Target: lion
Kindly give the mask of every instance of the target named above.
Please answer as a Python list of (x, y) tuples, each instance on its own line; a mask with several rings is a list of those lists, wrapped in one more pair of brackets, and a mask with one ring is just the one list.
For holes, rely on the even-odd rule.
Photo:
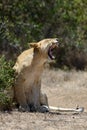
[[(19, 107), (19, 110), (26, 111), (35, 111), (44, 112), (48, 112), (52, 110), (65, 111), (63, 110), (67, 111), (67, 109), (58, 108), (56, 107), (52, 107), (48, 105), (48, 100), (47, 95), (42, 93), (41, 90), (41, 76), (43, 72), (45, 63), (50, 59), (51, 60), (53, 60), (55, 58), (53, 54), (53, 50), (54, 52), (55, 48), (58, 48), (59, 43), (57, 38), (48, 38), (50, 39), (45, 39), (40, 41), (36, 43), (30, 43), (31, 48), (27, 50), (26, 50), (19, 55), (15, 64), (13, 68), (14, 69), (16, 73), (16, 77), (14, 85), (14, 98), (16, 101)], [(68, 109), (71, 111), (81, 111), (84, 109), (80, 108), (82, 109)]]

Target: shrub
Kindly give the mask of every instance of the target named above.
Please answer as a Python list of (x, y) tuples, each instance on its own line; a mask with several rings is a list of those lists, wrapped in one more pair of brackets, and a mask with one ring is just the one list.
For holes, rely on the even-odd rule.
[(12, 99), (10, 91), (11, 93), (11, 91), (14, 79), (14, 70), (12, 69), (13, 63), (12, 61), (6, 61), (5, 57), (3, 55), (0, 59), (0, 109), (3, 110), (10, 109), (12, 105)]
[(70, 69), (75, 68), (77, 70), (85, 70), (87, 67), (87, 52), (86, 54), (84, 46), (81, 48), (80, 46), (78, 47), (74, 45), (65, 44), (62, 46), (61, 44), (58, 50), (56, 52), (56, 62), (55, 66), (63, 69), (67, 68), (65, 69)]

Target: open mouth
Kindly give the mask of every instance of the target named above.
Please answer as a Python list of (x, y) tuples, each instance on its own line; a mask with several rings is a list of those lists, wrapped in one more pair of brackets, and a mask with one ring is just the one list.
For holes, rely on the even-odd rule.
[(54, 60), (52, 59), (55, 59), (55, 57), (53, 53), (55, 48), (59, 46), (55, 45), (57, 44), (50, 46), (48, 52), (48, 57), (49, 55), (50, 59)]

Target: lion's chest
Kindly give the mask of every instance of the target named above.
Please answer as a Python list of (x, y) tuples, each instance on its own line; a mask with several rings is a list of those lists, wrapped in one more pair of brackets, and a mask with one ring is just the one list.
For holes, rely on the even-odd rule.
[(41, 82), (41, 74), (40, 73), (35, 71), (35, 70), (31, 71), (27, 72), (29, 71), (27, 71), (19, 76), (19, 79), (21, 79), (20, 83), (21, 85), (20, 86), (22, 87), (27, 99), (29, 103), (32, 102), (35, 104), (37, 103), (40, 97)]
[(29, 80), (26, 80), (23, 87), (24, 87), (24, 92), (26, 96), (26, 99), (29, 105), (37, 106), (40, 105), (40, 94), (41, 84), (40, 79), (36, 77), (36, 79), (34, 76), (32, 77), (33, 76), (29, 77)]

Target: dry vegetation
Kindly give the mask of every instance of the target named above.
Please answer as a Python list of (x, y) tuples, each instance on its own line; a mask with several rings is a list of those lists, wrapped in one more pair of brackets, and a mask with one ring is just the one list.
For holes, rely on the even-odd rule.
[(75, 70), (68, 72), (67, 70), (67, 72), (59, 70), (55, 71), (56, 70), (47, 70), (43, 73), (42, 84), (42, 89), (48, 96), (49, 100), (49, 104), (54, 106), (69, 107), (83, 106), (85, 109), (85, 111), (84, 112), (79, 114), (71, 113), (60, 113), (62, 114), (54, 113), (44, 113), (46, 114), (38, 113), (22, 113), (15, 110), (9, 113), (8, 112), (4, 113), (0, 113), (0, 130), (42, 130), (40, 129), (45, 130), (87, 130), (87, 89), (87, 72), (81, 71), (76, 72)]
[(85, 71), (74, 71), (76, 70), (68, 71), (63, 71), (59, 70), (57, 71), (49, 70), (51, 71), (46, 71), (43, 75), (43, 87), (42, 87), (47, 94), (49, 98), (47, 99), (49, 99), (49, 103), (52, 105), (60, 106), (65, 107), (76, 107), (77, 105), (82, 106), (86, 107), (85, 108), (85, 112), (87, 108), (87, 101), (86, 103), (87, 97), (87, 72)]

